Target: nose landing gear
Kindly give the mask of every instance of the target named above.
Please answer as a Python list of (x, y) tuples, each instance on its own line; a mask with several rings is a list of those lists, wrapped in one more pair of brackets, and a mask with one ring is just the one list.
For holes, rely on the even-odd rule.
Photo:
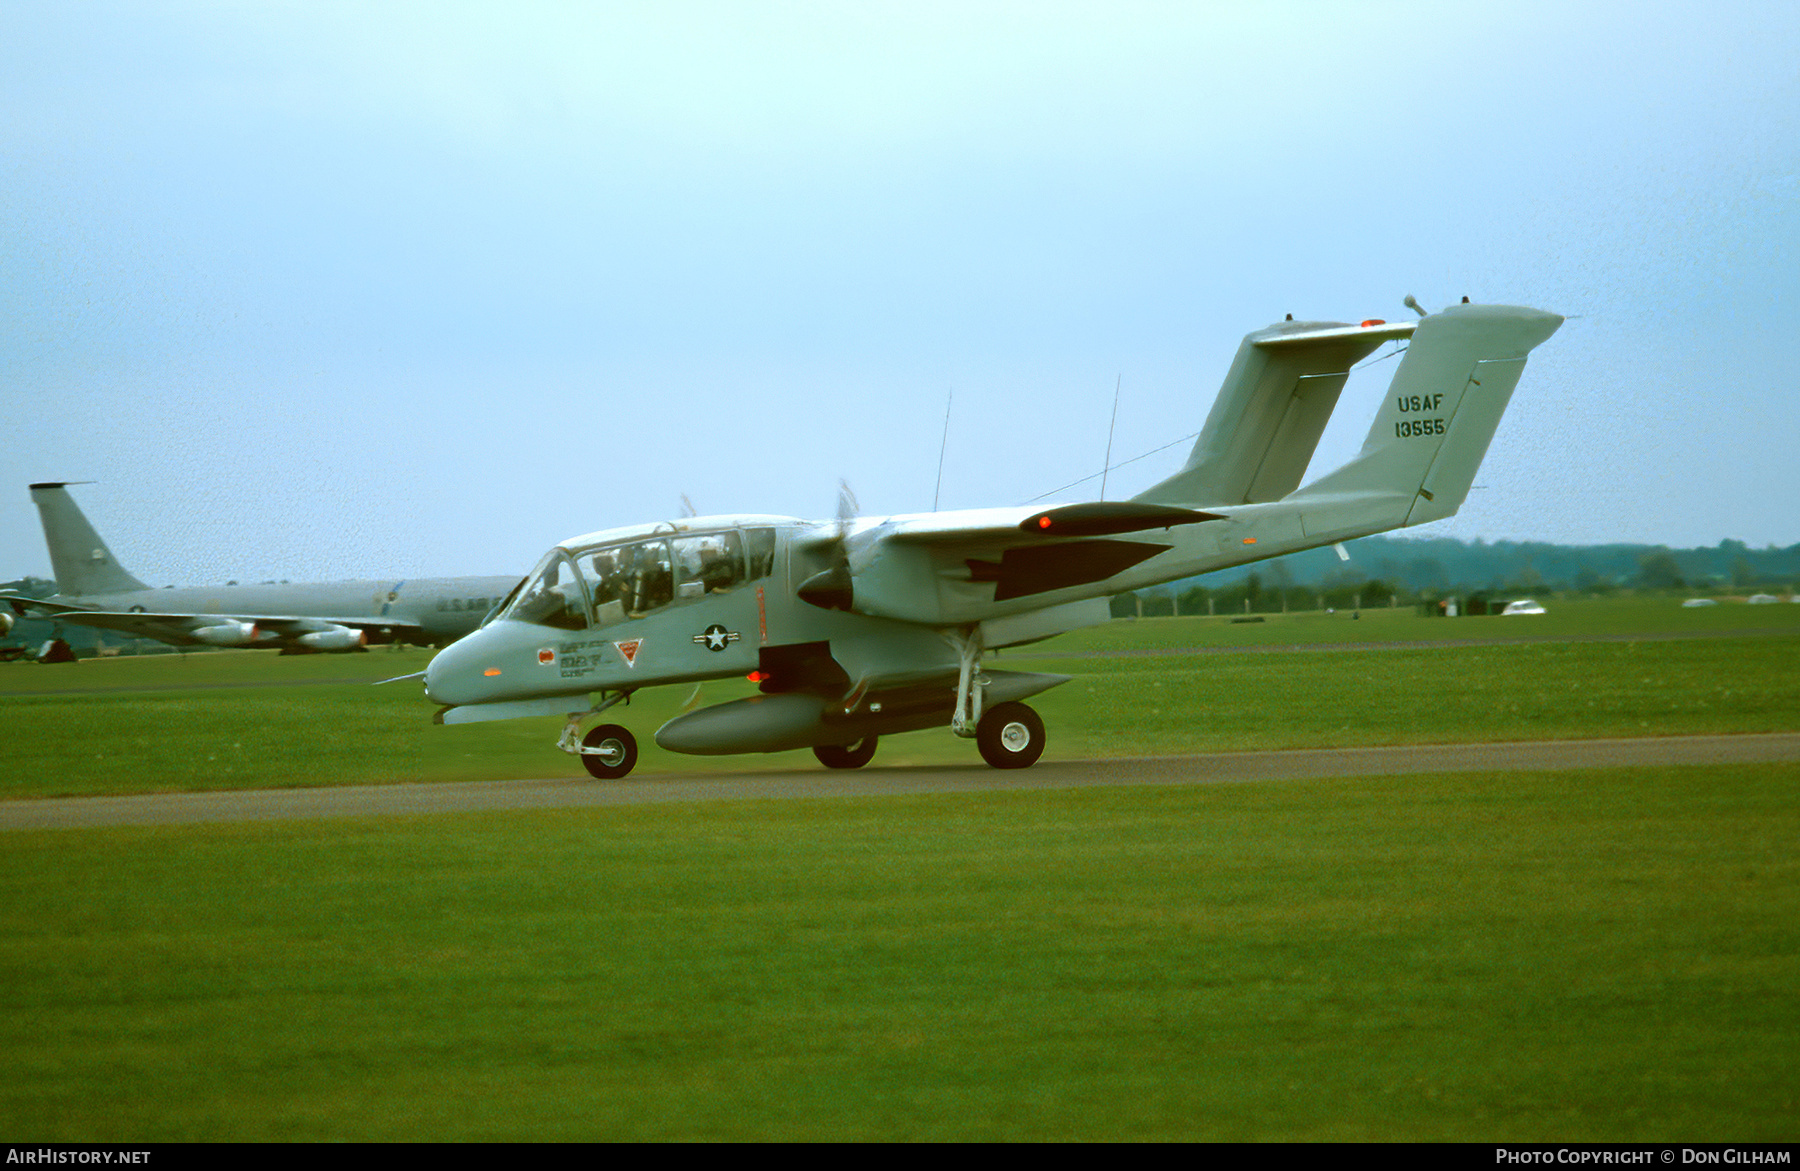
[(557, 746), (559, 750), (578, 756), (591, 776), (597, 779), (619, 779), (629, 774), (637, 762), (638, 750), (636, 739), (628, 729), (614, 724), (597, 725), (577, 742), (581, 722), (585, 717), (602, 712), (620, 702), (629, 702), (631, 690), (605, 694), (602, 701), (587, 711), (571, 712)]
[(638, 755), (637, 743), (630, 731), (619, 725), (596, 725), (582, 740), (581, 760), (588, 772), (597, 779), (618, 779), (627, 775), (635, 765)]

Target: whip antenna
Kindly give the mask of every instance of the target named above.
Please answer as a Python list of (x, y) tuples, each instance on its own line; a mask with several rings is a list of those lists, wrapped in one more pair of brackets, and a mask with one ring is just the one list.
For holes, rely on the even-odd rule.
[(946, 411), (944, 421), (936, 486), (934, 491), (933, 512), (938, 511), (941, 492), (941, 484), (944, 465), (953, 396), (953, 386), (947, 394)]
[(1115, 391), (1115, 397), (1112, 412), (1105, 458), (1103, 466), (1100, 500), (1105, 501), (1107, 476), (1110, 470), (1110, 457), (1116, 420), (1117, 410), (1122, 382), (1122, 371), (1116, 380)]

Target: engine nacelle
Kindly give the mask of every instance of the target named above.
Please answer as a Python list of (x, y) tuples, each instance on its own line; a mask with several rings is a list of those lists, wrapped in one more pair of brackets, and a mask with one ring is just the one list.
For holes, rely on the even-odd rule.
[(299, 645), (311, 650), (326, 652), (345, 652), (358, 650), (366, 646), (367, 638), (363, 630), (338, 626), (333, 626), (325, 630), (311, 632), (300, 636), (294, 640)]
[(233, 619), (225, 619), (215, 624), (190, 631), (192, 637), (201, 642), (220, 647), (231, 647), (248, 646), (257, 640), (258, 631), (254, 623), (241, 622)]

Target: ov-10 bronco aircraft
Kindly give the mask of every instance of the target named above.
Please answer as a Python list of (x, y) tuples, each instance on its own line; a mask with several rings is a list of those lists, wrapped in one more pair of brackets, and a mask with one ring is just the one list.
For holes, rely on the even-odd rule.
[(59, 593), (52, 598), (0, 597), (15, 613), (145, 637), (178, 646), (277, 648), (295, 652), (351, 652), (372, 644), (446, 645), (475, 629), (492, 607), (520, 582), (518, 577), (473, 577), (299, 584), (277, 583), (199, 588), (151, 589), (120, 566), (61, 482), (31, 484), (31, 496), (38, 507)]
[[(422, 679), (443, 723), (566, 713), (560, 749), (577, 754), (594, 777), (622, 778), (637, 761), (637, 741), (625, 727), (603, 723), (580, 736), (581, 723), (650, 686), (743, 675), (760, 684), (759, 694), (678, 715), (654, 734), (661, 748), (686, 754), (732, 754), (810, 748), (828, 768), (856, 768), (871, 760), (879, 736), (947, 724), (996, 768), (1027, 768), (1045, 749), (1044, 723), (1023, 701), (1069, 677), (985, 668), (983, 654), (1107, 620), (1110, 594), (1451, 516), (1462, 504), (1531, 350), (1552, 335), (1564, 319), (1535, 309), (1465, 303), (1405, 324), (1281, 322), (1247, 336), (1183, 469), (1130, 500), (936, 513), (820, 521), (753, 515), (699, 517), (595, 532), (554, 546), (493, 619), (434, 657)], [(1411, 338), (1359, 455), (1304, 487), (1298, 486), (1352, 367), (1386, 341)]]

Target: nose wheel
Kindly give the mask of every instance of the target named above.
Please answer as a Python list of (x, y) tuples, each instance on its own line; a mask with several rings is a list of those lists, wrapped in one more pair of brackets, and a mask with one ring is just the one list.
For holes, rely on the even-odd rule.
[(977, 746), (984, 760), (994, 768), (1013, 769), (1029, 767), (1041, 757), (1045, 746), (1045, 732), (1042, 720), (1032, 708), (1018, 702), (1005, 702), (992, 707), (982, 715), (976, 729)]
[(635, 737), (622, 726), (608, 724), (596, 726), (583, 737), (580, 758), (589, 773), (597, 779), (619, 779), (629, 774), (637, 761), (638, 751)]

